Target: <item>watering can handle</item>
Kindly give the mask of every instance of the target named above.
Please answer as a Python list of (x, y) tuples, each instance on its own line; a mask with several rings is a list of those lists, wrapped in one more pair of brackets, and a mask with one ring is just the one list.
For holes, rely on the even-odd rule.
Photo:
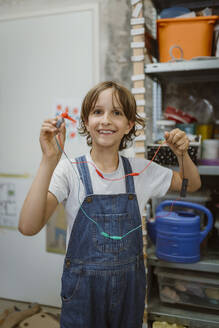
[(211, 212), (205, 207), (199, 204), (189, 202), (179, 201), (174, 201), (166, 200), (159, 204), (156, 210), (156, 212), (159, 212), (163, 210), (167, 206), (172, 206), (172, 204), (175, 206), (179, 206), (194, 209), (201, 211), (205, 213), (208, 219), (207, 225), (206, 226), (204, 230), (200, 232), (200, 243), (201, 243), (212, 228), (213, 226), (213, 217)]

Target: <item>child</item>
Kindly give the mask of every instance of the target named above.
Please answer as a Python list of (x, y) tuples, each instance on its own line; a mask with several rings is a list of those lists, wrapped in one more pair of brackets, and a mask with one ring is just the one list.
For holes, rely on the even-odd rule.
[[(127, 143), (136, 135), (136, 123), (143, 126), (143, 120), (136, 114), (136, 104), (133, 95), (124, 87), (114, 82), (103, 82), (94, 87), (86, 96), (82, 104), (80, 133), (87, 136), (87, 142), (91, 147), (91, 152), (75, 160), (73, 165), (69, 159), (60, 161), (61, 153), (54, 138), (58, 133), (60, 144), (63, 148), (65, 137), (65, 123), (60, 128), (56, 127), (57, 119), (49, 119), (44, 122), (41, 129), (40, 140), (42, 151), (42, 159), (38, 172), (24, 203), (20, 217), (19, 228), (20, 232), (26, 235), (34, 235), (43, 228), (56, 208), (59, 202), (63, 202), (66, 210), (68, 223), (67, 236), (67, 248), (62, 279), (62, 289), (61, 293), (62, 301), (61, 328), (138, 328), (142, 327), (142, 321), (144, 309), (146, 279), (143, 259), (142, 244), (141, 216), (147, 201), (150, 197), (162, 197), (169, 190), (180, 191), (182, 182), (182, 170), (188, 181), (188, 191), (196, 191), (200, 186), (200, 178), (196, 167), (187, 153), (189, 142), (184, 132), (177, 129), (165, 133), (165, 138), (167, 143), (178, 157), (180, 169), (179, 173), (153, 163), (145, 169), (149, 161), (142, 159), (122, 157), (118, 151), (126, 148)], [(139, 176), (126, 175), (130, 173), (137, 173), (142, 172)]]

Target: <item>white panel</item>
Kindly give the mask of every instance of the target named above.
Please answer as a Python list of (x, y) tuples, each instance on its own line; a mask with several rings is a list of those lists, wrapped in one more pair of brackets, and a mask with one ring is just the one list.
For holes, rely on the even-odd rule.
[[(40, 126), (44, 119), (54, 116), (54, 103), (57, 98), (82, 99), (88, 90), (98, 81), (99, 63), (98, 38), (98, 6), (93, 4), (86, 7), (72, 8), (61, 12), (40, 13), (36, 16), (31, 16), (0, 20), (0, 120), (1, 124), (0, 135), (1, 142), (0, 153), (0, 173), (27, 173), (34, 176), (40, 161), (41, 153), (39, 142)], [(45, 229), (34, 237), (25, 237), (16, 231), (0, 229), (0, 297), (36, 302), (55, 306), (60, 304), (59, 296), (62, 267), (64, 257), (62, 255), (47, 253), (45, 249)], [(68, 156), (78, 155), (87, 150), (84, 139), (78, 137), (76, 142), (71, 142), (67, 147)]]

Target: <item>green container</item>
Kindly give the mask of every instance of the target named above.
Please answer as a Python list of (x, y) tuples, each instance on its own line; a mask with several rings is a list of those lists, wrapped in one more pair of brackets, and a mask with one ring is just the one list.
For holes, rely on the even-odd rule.
[(176, 126), (176, 128), (178, 128), (183, 131), (187, 133), (188, 134), (190, 134), (195, 135), (196, 133), (196, 124), (192, 123), (177, 123)]

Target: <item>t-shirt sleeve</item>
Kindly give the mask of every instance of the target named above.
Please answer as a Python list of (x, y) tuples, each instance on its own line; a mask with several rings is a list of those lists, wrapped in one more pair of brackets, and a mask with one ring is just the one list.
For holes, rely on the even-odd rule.
[(142, 172), (140, 180), (138, 180), (141, 186), (142, 191), (146, 190), (149, 197), (149, 198), (154, 197), (163, 197), (167, 192), (171, 184), (172, 176), (173, 173), (171, 169), (162, 166), (144, 159), (135, 159), (133, 162), (132, 166), (135, 172)]
[(57, 199), (59, 203), (60, 203), (67, 199), (67, 198), (69, 194), (69, 190), (68, 171), (68, 164), (66, 160), (61, 160), (56, 167), (52, 176), (51, 181), (49, 187), (49, 192), (51, 192)]
[(149, 169), (148, 174), (150, 178), (151, 196), (152, 197), (163, 197), (167, 192), (171, 184), (171, 183), (173, 172), (171, 169), (162, 166), (155, 163), (151, 163), (151, 167), (147, 168)]

